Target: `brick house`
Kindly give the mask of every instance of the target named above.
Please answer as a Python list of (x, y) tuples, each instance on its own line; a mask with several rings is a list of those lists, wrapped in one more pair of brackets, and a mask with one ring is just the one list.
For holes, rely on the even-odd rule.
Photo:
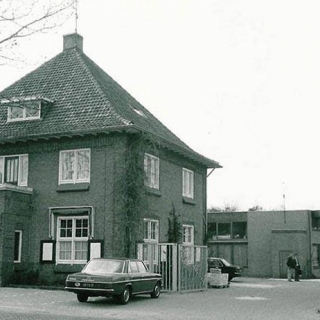
[(64, 35), (63, 51), (1, 92), (0, 100), (0, 286), (13, 282), (38, 282), (50, 284), (62, 282), (66, 274), (81, 269), (88, 259), (101, 256), (108, 257), (135, 256), (138, 242), (167, 242), (169, 212), (174, 208), (179, 217), (182, 227), (182, 242), (189, 244), (203, 244), (205, 236), (206, 208), (206, 185), (207, 169), (221, 167), (218, 163), (195, 152), (179, 139), (108, 75), (83, 53), (83, 38), (77, 34)]

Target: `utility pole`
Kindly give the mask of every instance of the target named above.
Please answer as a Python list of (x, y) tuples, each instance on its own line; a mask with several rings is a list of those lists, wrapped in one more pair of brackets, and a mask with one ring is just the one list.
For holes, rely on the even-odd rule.
[(78, 0), (75, 0), (75, 33), (77, 33), (78, 25)]
[(286, 223), (286, 210), (285, 195), (285, 184), (283, 181), (283, 205), (284, 219), (284, 223)]

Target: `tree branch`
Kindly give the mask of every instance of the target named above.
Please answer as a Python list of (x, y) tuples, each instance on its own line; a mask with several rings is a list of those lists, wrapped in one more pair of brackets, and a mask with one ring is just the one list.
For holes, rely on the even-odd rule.
[(32, 28), (41, 22), (47, 22), (51, 18), (66, 10), (74, 5), (75, 1), (74, 0), (64, 6), (59, 5), (53, 6), (48, 8), (44, 14), (24, 24), (19, 21), (29, 15), (25, 14), (15, 17), (13, 13), (11, 17), (6, 17), (3, 13), (0, 15), (1, 19), (0, 21), (5, 22), (10, 22), (16, 24), (19, 28), (4, 38), (0, 40), (0, 45), (4, 45), (3, 44), (17, 38), (21, 38), (26, 37), (39, 32), (56, 27), (56, 25), (48, 26), (42, 25), (37, 28)]

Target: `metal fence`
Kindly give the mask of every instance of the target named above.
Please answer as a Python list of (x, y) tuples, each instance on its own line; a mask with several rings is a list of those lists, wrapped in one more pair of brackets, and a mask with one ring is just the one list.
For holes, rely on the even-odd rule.
[(151, 272), (156, 272), (162, 275), (164, 291), (176, 291), (180, 292), (189, 291), (206, 290), (207, 288), (206, 278), (207, 268), (207, 246), (194, 246), (169, 243), (140, 243), (138, 246), (138, 258), (144, 260)]

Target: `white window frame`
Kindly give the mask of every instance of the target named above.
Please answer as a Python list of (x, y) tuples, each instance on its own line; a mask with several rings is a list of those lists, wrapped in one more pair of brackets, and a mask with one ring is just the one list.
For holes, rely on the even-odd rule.
[[(20, 102), (20, 104), (18, 106), (17, 104), (13, 105), (9, 105), (8, 108), (7, 118), (7, 122), (14, 122), (23, 121), (36, 120), (41, 118), (41, 101), (25, 101), (25, 102)], [(27, 104), (31, 104), (29, 103), (33, 103), (37, 105), (38, 109), (37, 108), (38, 112), (35, 116), (32, 116), (28, 115), (28, 109), (30, 109)], [(14, 118), (13, 115), (12, 108), (20, 108), (22, 111), (22, 117)], [(26, 104), (24, 105), (23, 103), (24, 103)]]
[[(144, 219), (144, 229), (145, 227), (144, 231), (147, 231), (147, 237), (145, 237), (145, 232), (144, 235), (144, 242), (149, 242), (158, 243), (159, 241), (159, 221), (154, 219)], [(154, 224), (154, 230), (153, 232), (152, 227)], [(154, 237), (152, 237), (152, 233), (154, 232)], [(147, 228), (146, 227), (147, 225)]]
[[(194, 245), (194, 227), (193, 225), (183, 224), (183, 235), (182, 233), (183, 239), (183, 244), (186, 245)], [(190, 234), (190, 241), (187, 239), (185, 238), (188, 237), (188, 239)]]
[[(148, 257), (148, 251), (151, 247), (153, 251), (154, 262), (152, 262), (156, 265), (158, 265), (158, 254), (159, 250), (158, 246), (159, 240), (159, 221), (160, 220), (144, 218), (146, 219), (143, 219), (144, 227), (144, 242), (150, 244), (150, 246), (146, 246), (146, 245), (143, 247), (145, 251), (144, 254), (145, 257)], [(145, 260), (145, 263), (149, 264), (149, 260)], [(145, 230), (147, 234), (147, 238), (145, 232)], [(154, 236), (151, 235), (154, 233)], [(153, 228), (154, 225), (154, 230)]]
[(312, 261), (311, 261), (313, 269), (314, 268), (318, 268), (320, 266), (319, 261), (319, 247), (320, 245), (318, 244), (313, 244), (312, 247)]
[[(19, 237), (18, 242), (19, 240), (18, 247), (18, 259), (14, 260), (14, 263), (21, 263), (21, 259), (22, 247), (22, 230), (15, 230), (15, 236), (14, 238), (16, 242), (16, 233), (17, 234), (19, 234)], [(15, 250), (15, 245), (16, 243), (14, 244), (14, 248)], [(15, 252), (14, 253), (15, 255)]]
[[(89, 216), (87, 215), (75, 216), (71, 216), (65, 215), (67, 216), (58, 216), (57, 219), (57, 234), (56, 241), (57, 239), (56, 248), (56, 263), (59, 264), (83, 264), (87, 263), (88, 257), (89, 243), (90, 223)], [(86, 219), (88, 220), (87, 229), (88, 227), (87, 233), (87, 237), (76, 237), (75, 235), (76, 225), (75, 220)], [(75, 257), (75, 243), (77, 242), (87, 242), (87, 255), (86, 259), (80, 260), (76, 260)], [(60, 234), (60, 221), (62, 221), (63, 220), (71, 220), (73, 221), (72, 226), (72, 236), (70, 237), (61, 237)], [(71, 259), (60, 259), (60, 248), (61, 242), (71, 242)]]
[(147, 153), (145, 153), (144, 157), (144, 161), (145, 181), (145, 185), (148, 187), (159, 190), (159, 167), (160, 161), (159, 157), (157, 157)]
[(193, 225), (183, 224), (182, 229), (183, 227), (182, 234), (182, 240), (184, 252), (184, 258), (187, 264), (192, 264), (194, 263), (194, 227)]
[(194, 171), (184, 168), (182, 170), (182, 195), (185, 197), (192, 199), (194, 199)]
[[(91, 171), (90, 173), (91, 163), (91, 150), (90, 148), (87, 148), (83, 149), (63, 150), (60, 151), (59, 156), (59, 184), (67, 184), (86, 183), (90, 183), (90, 177)], [(85, 151), (89, 151), (89, 161), (88, 170), (89, 168), (88, 177), (86, 178), (77, 178), (78, 170), (78, 156), (80, 152), (87, 152)], [(74, 155), (73, 179), (64, 179), (63, 176), (63, 160), (64, 154), (68, 154), (66, 153), (73, 153)]]
[(4, 181), (5, 173), (5, 166), (6, 158), (10, 158), (17, 157), (19, 158), (18, 179), (18, 186), (27, 186), (28, 182), (28, 162), (29, 164), (28, 154), (21, 154), (19, 155), (12, 155), (0, 156), (0, 185), (2, 185), (6, 183), (10, 184), (10, 182), (6, 182)]

